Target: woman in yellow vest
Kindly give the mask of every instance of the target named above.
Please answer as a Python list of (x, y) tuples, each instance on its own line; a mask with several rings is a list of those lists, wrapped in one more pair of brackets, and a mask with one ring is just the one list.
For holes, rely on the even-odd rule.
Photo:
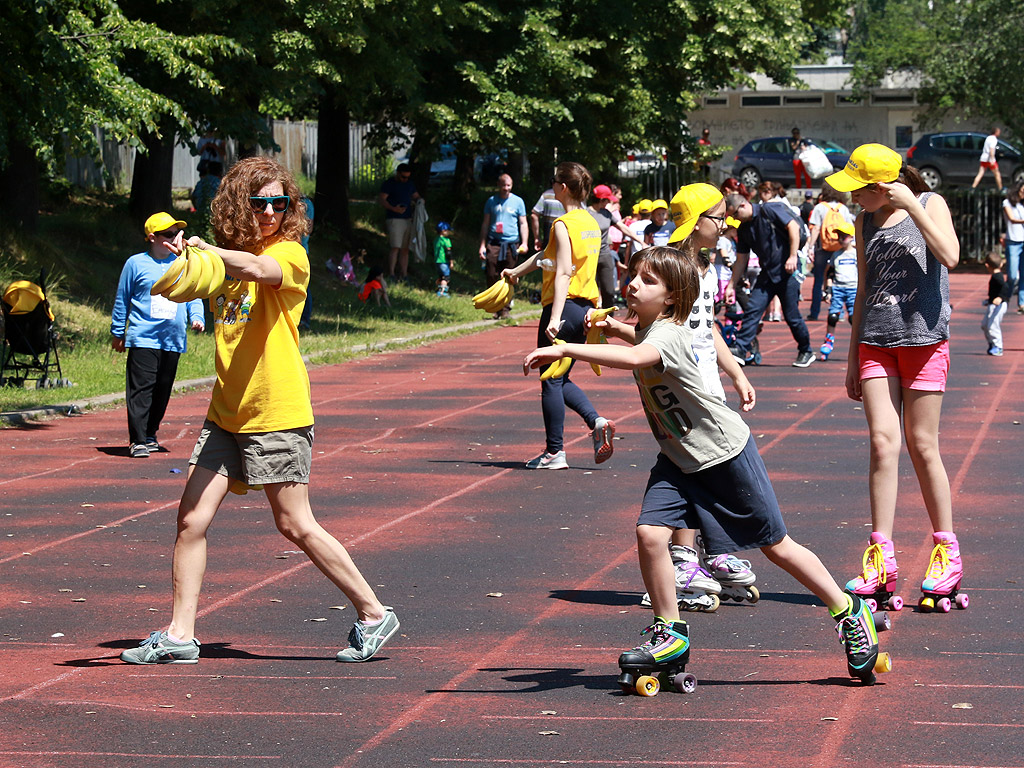
[[(263, 488), (279, 531), (296, 545), (351, 601), (359, 618), (349, 635), (349, 647), (338, 652), (337, 661), (356, 662), (370, 658), (400, 627), (393, 609), (382, 604), (337, 539), (318, 524), (309, 505), (308, 486), (312, 458), (313, 418), (308, 375), (299, 351), (297, 327), (307, 295), (309, 260), (300, 240), (309, 228), (303, 197), (289, 171), (271, 159), (260, 157), (241, 160), (226, 175), (212, 204), (212, 223), (218, 247), (192, 236), (187, 243), (222, 262), (227, 278), (209, 299), (215, 322), (217, 379), (208, 413), (191, 458), (187, 481), (179, 507), (172, 565), (173, 608), (170, 625), (123, 653), (121, 659), (132, 664), (197, 664), (201, 646), (193, 635), (207, 556), (207, 531), (228, 491)], [(184, 250), (180, 234), (168, 247), (178, 254)]]
[[(586, 168), (576, 162), (563, 162), (557, 166), (552, 186), (556, 198), (567, 212), (554, 221), (547, 248), (514, 268), (503, 271), (502, 276), (514, 283), (523, 275), (537, 268), (543, 269), (542, 300), (543, 309), (538, 332), (538, 346), (550, 346), (555, 338), (570, 343), (585, 342), (584, 321), (589, 310), (597, 306), (600, 294), (596, 279), (601, 237), (599, 225), (585, 207), (584, 202), (590, 193), (592, 178)], [(580, 415), (592, 432), (595, 461), (601, 463), (611, 456), (615, 424), (599, 415), (581, 388), (570, 380), (571, 367), (563, 376), (542, 380), (542, 409), (546, 434), (545, 452), (525, 464), (530, 469), (568, 469), (563, 443), (563, 434), (566, 405)]]

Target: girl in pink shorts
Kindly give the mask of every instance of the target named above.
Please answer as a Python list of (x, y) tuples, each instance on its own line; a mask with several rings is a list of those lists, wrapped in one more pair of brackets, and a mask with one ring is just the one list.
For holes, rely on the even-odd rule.
[(898, 611), (903, 602), (895, 593), (898, 572), (893, 541), (902, 428), (931, 523), (934, 547), (922, 584), (921, 608), (948, 610), (952, 600), (966, 608), (966, 595), (956, 596), (963, 573), (959, 547), (953, 528), (949, 480), (939, 452), (938, 434), (941, 408), (949, 364), (948, 342), (950, 313), (948, 271), (959, 262), (959, 245), (947, 205), (941, 196), (930, 192), (915, 169), (905, 166), (900, 155), (882, 144), (867, 144), (855, 149), (846, 167), (826, 180), (835, 189), (849, 192), (863, 210), (855, 222), (859, 277), (846, 382), (849, 397), (863, 402), (870, 435), (869, 493), (873, 529), (861, 574), (847, 583), (848, 590)]

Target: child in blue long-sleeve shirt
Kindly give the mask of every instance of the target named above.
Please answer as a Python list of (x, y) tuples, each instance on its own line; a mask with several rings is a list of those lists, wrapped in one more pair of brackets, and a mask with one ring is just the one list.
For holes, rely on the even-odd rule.
[(143, 228), (149, 250), (130, 256), (122, 270), (113, 307), (111, 327), (112, 347), (117, 352), (128, 350), (126, 373), (126, 398), (129, 438), (129, 453), (132, 458), (147, 458), (151, 452), (164, 450), (157, 441), (157, 432), (169, 401), (180, 355), (187, 349), (187, 326), (200, 333), (205, 329), (202, 300), (176, 304), (160, 295), (149, 295), (153, 284), (165, 273), (176, 257), (166, 247), (188, 225), (163, 211), (148, 217)]

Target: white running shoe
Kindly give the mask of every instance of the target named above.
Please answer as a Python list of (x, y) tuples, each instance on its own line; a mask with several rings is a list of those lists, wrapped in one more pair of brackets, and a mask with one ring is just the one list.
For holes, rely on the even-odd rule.
[(525, 464), (526, 468), (531, 469), (550, 469), (555, 470), (568, 468), (565, 451), (563, 450), (553, 454), (545, 452)]
[(598, 464), (602, 463), (611, 457), (614, 449), (612, 441), (615, 433), (615, 423), (602, 417), (598, 417), (595, 422), (595, 426), (592, 432), (592, 436), (594, 448), (594, 461)]

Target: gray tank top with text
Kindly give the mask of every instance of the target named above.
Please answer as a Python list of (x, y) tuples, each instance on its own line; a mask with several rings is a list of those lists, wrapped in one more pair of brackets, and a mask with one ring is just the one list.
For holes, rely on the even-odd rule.
[[(925, 346), (948, 340), (950, 315), (948, 271), (928, 250), (923, 236), (909, 215), (895, 225), (882, 228), (873, 224), (871, 214), (866, 214), (863, 221), (866, 266), (865, 291), (860, 338), (861, 342), (882, 347)], [(927, 192), (918, 197), (923, 207), (933, 193)]]

